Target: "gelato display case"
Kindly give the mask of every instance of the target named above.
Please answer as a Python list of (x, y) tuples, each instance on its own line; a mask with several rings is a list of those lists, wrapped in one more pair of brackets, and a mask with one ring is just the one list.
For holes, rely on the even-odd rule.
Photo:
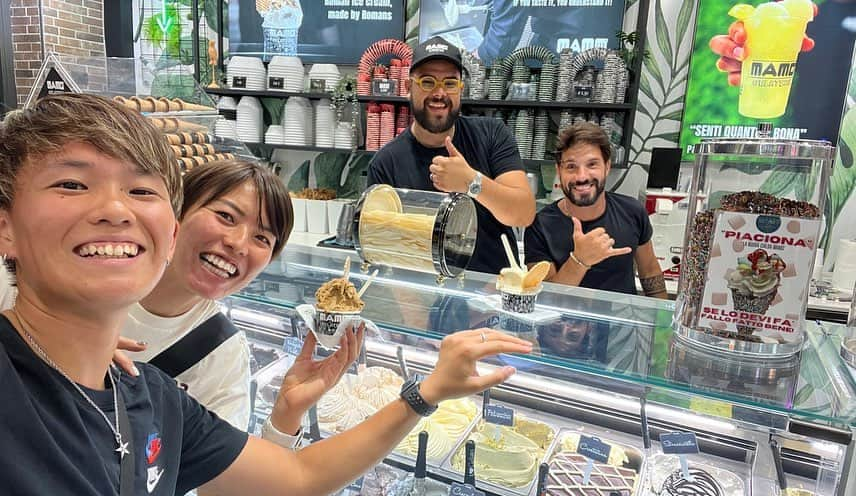
[[(692, 494), (681, 490), (710, 489), (697, 494), (782, 495), (780, 480), (793, 493), (841, 496), (855, 493), (852, 457), (856, 424), (856, 382), (838, 352), (847, 327), (823, 322), (806, 322), (803, 352), (786, 360), (732, 361), (680, 337), (673, 328), (674, 302), (544, 283), (537, 300), (534, 319), (513, 318), (499, 306), (495, 276), (473, 273), (439, 282), (434, 274), (395, 267), (382, 267), (363, 296), (362, 318), (372, 320), (379, 330), (366, 337), (365, 352), (337, 387), (321, 400), (305, 421), (314, 440), (350, 427), (396, 397), (403, 378), (411, 372), (428, 373), (436, 362), (440, 339), (453, 331), (487, 326), (533, 342), (529, 355), (502, 355), (480, 362), (480, 371), (511, 364), (519, 371), (504, 384), (490, 390), (490, 402), (514, 410), (513, 425), (491, 425), (479, 396), (443, 403), (433, 417), (426, 418), (387, 458), (384, 464), (405, 472), (413, 472), (419, 431), (428, 431), (427, 478), (441, 484), (462, 483), (461, 457), (467, 439), (475, 441), (476, 487), (487, 494), (507, 496), (555, 495), (601, 495)], [(316, 304), (315, 293), (324, 282), (340, 277), (346, 253), (290, 245), (247, 289), (223, 302), (227, 313), (253, 342), (281, 350), (283, 364), (308, 330), (296, 307)], [(693, 432), (698, 441), (698, 452), (688, 458), (692, 483), (676, 474), (681, 464), (660, 448), (661, 434)], [(284, 370), (259, 388), (258, 406), (271, 403)], [(594, 438), (611, 448), (603, 460), (589, 459), (583, 441)], [(349, 279), (360, 288), (373, 274), (354, 268)], [(539, 482), (539, 468), (547, 465), (546, 477)], [(318, 347), (319, 357), (330, 351)], [(771, 440), (780, 448), (771, 451)]]

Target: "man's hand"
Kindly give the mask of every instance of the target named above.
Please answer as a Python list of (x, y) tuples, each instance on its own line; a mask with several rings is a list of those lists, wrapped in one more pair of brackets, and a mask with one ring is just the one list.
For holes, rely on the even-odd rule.
[(300, 353), (284, 378), (276, 400), (271, 420), (275, 427), (282, 432), (290, 433), (298, 431), (303, 414), (337, 383), (357, 357), (363, 342), (365, 327), (362, 323), (355, 333), (352, 328), (346, 329), (338, 350), (323, 360), (315, 361), (312, 357), (316, 344), (316, 338), (312, 333), (308, 333)]
[(148, 345), (144, 342), (139, 342), (120, 336), (117, 345), (116, 351), (114, 352), (113, 361), (116, 365), (126, 372), (135, 377), (139, 375), (139, 372), (132, 359), (125, 353), (120, 350), (135, 352), (144, 351)]
[(471, 395), (504, 382), (516, 371), (513, 367), (505, 366), (481, 377), (476, 370), (476, 362), (485, 357), (502, 353), (521, 353), (526, 354), (532, 352), (532, 343), (489, 329), (485, 328), (476, 330), (462, 331), (446, 336), (442, 341), (437, 362), (433, 372), (421, 383), (420, 392), (427, 403), (435, 405), (444, 400)]
[[(728, 35), (718, 35), (711, 38), (709, 45), (713, 52), (721, 57), (716, 61), (716, 66), (720, 71), (728, 73), (728, 84), (735, 87), (740, 84), (743, 60), (747, 55), (745, 45), (747, 38), (746, 30), (742, 21), (736, 21), (729, 26)], [(804, 52), (811, 51), (815, 45), (813, 38), (804, 37), (800, 51)], [(814, 17), (818, 12), (818, 6), (814, 4)]]
[(601, 226), (587, 233), (583, 233), (580, 221), (575, 217), (572, 218), (574, 226), (573, 238), (574, 242), (574, 256), (585, 265), (592, 266), (608, 258), (615, 256), (628, 254), (632, 252), (631, 247), (613, 248), (615, 241)]
[(439, 156), (435, 156), (429, 168), (430, 172), (430, 178), (435, 188), (444, 192), (450, 192), (467, 193), (469, 189), (469, 185), (476, 176), (476, 171), (472, 169), (466, 160), (454, 146), (450, 137), (446, 137), (445, 144), (449, 157)]

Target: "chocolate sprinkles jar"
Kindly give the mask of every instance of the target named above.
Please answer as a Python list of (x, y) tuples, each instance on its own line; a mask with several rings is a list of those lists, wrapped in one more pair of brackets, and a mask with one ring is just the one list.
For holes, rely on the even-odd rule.
[(684, 254), (674, 320), (677, 335), (694, 345), (756, 358), (786, 358), (799, 353), (805, 340), (805, 313), (815, 251), (820, 238), (827, 183), (833, 162), (834, 147), (827, 141), (788, 140), (771, 137), (771, 127), (761, 124), (757, 138), (744, 140), (724, 139), (705, 140), (693, 147), (696, 158), (684, 244)]

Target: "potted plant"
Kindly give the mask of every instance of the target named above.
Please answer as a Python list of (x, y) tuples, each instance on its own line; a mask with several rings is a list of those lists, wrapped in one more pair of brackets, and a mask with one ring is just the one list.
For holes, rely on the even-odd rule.
[(361, 128), (359, 121), (360, 111), (360, 105), (357, 94), (355, 76), (350, 73), (341, 77), (337, 84), (333, 89), (331, 97), (331, 107), (336, 117), (336, 123), (345, 122), (346, 112), (349, 112), (352, 136), (352, 149), (355, 149), (359, 140), (359, 136), (358, 132)]

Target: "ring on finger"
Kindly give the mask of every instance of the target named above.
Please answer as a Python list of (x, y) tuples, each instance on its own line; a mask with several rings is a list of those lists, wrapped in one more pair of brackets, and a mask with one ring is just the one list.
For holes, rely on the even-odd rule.
[(487, 341), (487, 339), (486, 335), (482, 330), (481, 334), (481, 338), (483, 343)]

